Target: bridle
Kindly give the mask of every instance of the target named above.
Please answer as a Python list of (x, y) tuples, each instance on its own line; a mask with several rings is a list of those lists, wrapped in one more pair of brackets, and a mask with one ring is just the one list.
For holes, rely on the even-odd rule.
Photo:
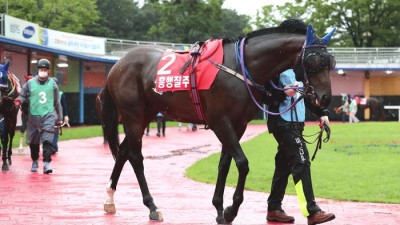
[[(306, 45), (308, 46), (303, 45), (302, 49), (299, 55), (296, 60), (295, 67), (294, 71), (296, 75), (296, 80), (302, 81), (305, 85), (306, 89), (311, 89), (305, 91), (310, 94), (314, 94), (314, 89), (309, 83), (309, 77), (313, 76), (323, 70), (330, 70), (334, 68), (336, 63), (333, 55), (327, 52), (325, 44), (317, 43), (318, 44)], [(306, 53), (306, 50), (311, 48), (317, 48), (317, 50), (312, 52)], [(298, 70), (300, 66), (303, 73), (303, 76), (300, 76)], [(305, 63), (309, 64), (306, 68)], [(309, 62), (313, 60), (315, 62)]]
[[(246, 37), (240, 41), (236, 42), (236, 49), (235, 47), (236, 55), (238, 60), (243, 74), (244, 82), (253, 101), (258, 108), (264, 112), (271, 115), (279, 115), (287, 112), (292, 109), (301, 100), (308, 95), (314, 95), (314, 88), (310, 84), (308, 78), (324, 69), (328, 66), (329, 70), (331, 67), (331, 61), (324, 60), (325, 62), (316, 69), (314, 68), (310, 70), (308, 67), (306, 68), (305, 64), (310, 56), (309, 54), (322, 54), (313, 52), (306, 54), (306, 49), (311, 48), (320, 48), (322, 52), (326, 52), (326, 45), (321, 44), (303, 45), (302, 49), (296, 60), (295, 67), (296, 79), (297, 81), (298, 73), (296, 73), (296, 69), (300, 67), (302, 68), (303, 76), (300, 80), (302, 80), (304, 84), (304, 87), (300, 87), (280, 88), (275, 85), (272, 80), (269, 81), (273, 87), (280, 91), (284, 91), (290, 89), (296, 89), (301, 92), (301, 96), (294, 101), (291, 106), (281, 112), (276, 113), (268, 110), (261, 106), (256, 100), (250, 89), (248, 79), (249, 77), (250, 82), (254, 84), (255, 87), (260, 87), (261, 85), (255, 83), (251, 76), (245, 67), (244, 62), (244, 44), (246, 40)], [(329, 59), (332, 59), (333, 55), (332, 57), (329, 53), (325, 53), (330, 56)]]

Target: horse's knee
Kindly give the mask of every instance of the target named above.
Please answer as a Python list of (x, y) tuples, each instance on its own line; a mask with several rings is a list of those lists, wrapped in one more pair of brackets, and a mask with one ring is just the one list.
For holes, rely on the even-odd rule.
[(212, 205), (213, 203), (214, 207), (218, 209), (218, 208), (222, 208), (223, 204), (223, 197), (219, 196), (214, 196), (212, 200)]
[(248, 159), (246, 158), (241, 159), (236, 161), (236, 165), (238, 169), (239, 174), (243, 175), (247, 175), (249, 172)]

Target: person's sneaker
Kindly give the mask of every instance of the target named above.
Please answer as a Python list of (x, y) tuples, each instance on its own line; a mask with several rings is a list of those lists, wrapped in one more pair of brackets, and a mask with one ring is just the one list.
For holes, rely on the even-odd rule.
[(160, 133), (157, 133), (156, 136), (160, 137)]
[(32, 165), (31, 172), (37, 172), (38, 168), (38, 162), (37, 161), (33, 161)]
[(53, 172), (52, 168), (50, 167), (50, 163), (49, 162), (45, 162), (44, 164), (43, 171), (44, 174), (49, 174)]
[(267, 216), (267, 221), (270, 222), (290, 223), (293, 223), (295, 219), (291, 216), (289, 216), (282, 210), (275, 210), (273, 211), (268, 211)]
[(311, 225), (318, 224), (330, 221), (334, 219), (335, 217), (336, 216), (332, 213), (325, 213), (325, 212), (321, 210), (310, 216), (308, 216), (308, 225)]

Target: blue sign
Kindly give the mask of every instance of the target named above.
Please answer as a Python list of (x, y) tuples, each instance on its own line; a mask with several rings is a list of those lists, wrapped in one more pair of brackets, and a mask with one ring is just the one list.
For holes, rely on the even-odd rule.
[(35, 30), (33, 26), (27, 26), (23, 31), (23, 37), (27, 39), (28, 39), (34, 36), (35, 32)]

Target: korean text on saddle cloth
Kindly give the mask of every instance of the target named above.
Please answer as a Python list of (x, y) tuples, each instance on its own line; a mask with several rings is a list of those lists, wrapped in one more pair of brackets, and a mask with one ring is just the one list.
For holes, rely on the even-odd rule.
[[(156, 80), (156, 91), (173, 91), (190, 90), (190, 75), (191, 65), (187, 66), (181, 75), (180, 71), (184, 65), (191, 57), (190, 52), (181, 53), (173, 52), (165, 52), (162, 57), (158, 65)], [(198, 90), (205, 90), (209, 89), (214, 80), (219, 69), (206, 59), (210, 59), (215, 62), (222, 64), (223, 56), (223, 48), (221, 38), (205, 41), (203, 49), (199, 57), (200, 57), (196, 70), (196, 85)]]

